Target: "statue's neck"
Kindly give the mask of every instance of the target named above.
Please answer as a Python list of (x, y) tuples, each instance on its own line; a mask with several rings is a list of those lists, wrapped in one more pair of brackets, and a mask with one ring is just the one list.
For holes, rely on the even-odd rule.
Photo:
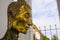
[[(8, 29), (5, 35), (2, 39), (3, 40), (18, 40), (18, 32), (16, 30), (12, 29), (9, 30)], [(12, 30), (13, 30), (13, 31), (12, 32)]]

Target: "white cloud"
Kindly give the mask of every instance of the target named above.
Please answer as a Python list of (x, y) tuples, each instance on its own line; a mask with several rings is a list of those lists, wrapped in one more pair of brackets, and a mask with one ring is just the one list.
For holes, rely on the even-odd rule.
[(51, 3), (52, 1), (56, 1), (54, 0), (43, 0), (47, 3)]

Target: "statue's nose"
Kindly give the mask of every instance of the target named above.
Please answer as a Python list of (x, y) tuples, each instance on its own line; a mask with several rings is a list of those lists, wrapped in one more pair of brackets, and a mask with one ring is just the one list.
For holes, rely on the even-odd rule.
[(33, 24), (32, 21), (29, 23), (27, 24), (30, 26), (34, 25)]
[(30, 26), (32, 26), (32, 24), (27, 24)]

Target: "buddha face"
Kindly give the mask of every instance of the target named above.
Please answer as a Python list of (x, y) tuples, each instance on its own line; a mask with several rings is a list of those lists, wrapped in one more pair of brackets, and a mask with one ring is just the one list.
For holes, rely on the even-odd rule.
[(18, 31), (25, 34), (26, 32), (27, 34), (27, 31), (32, 24), (32, 19), (31, 15), (30, 10), (27, 10), (27, 12), (24, 8), (24, 6), (20, 6), (22, 7), (19, 9), (19, 13), (18, 11), (16, 17), (15, 15), (15, 20), (13, 22), (13, 28), (14, 28)]

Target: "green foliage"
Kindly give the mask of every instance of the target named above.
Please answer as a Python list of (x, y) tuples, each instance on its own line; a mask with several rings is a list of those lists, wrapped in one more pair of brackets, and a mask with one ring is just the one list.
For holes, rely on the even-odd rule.
[(58, 40), (58, 37), (55, 35), (53, 35), (52, 38), (52, 40)]
[[(44, 36), (40, 39), (43, 40), (51, 40), (46, 36)], [(34, 33), (34, 37), (33, 35), (34, 39), (32, 40), (39, 40), (37, 39), (36, 38)]]
[(37, 40), (35, 36), (35, 33), (33, 36), (33, 40)]
[(43, 36), (42, 39), (43, 40), (50, 40), (47, 36)]

